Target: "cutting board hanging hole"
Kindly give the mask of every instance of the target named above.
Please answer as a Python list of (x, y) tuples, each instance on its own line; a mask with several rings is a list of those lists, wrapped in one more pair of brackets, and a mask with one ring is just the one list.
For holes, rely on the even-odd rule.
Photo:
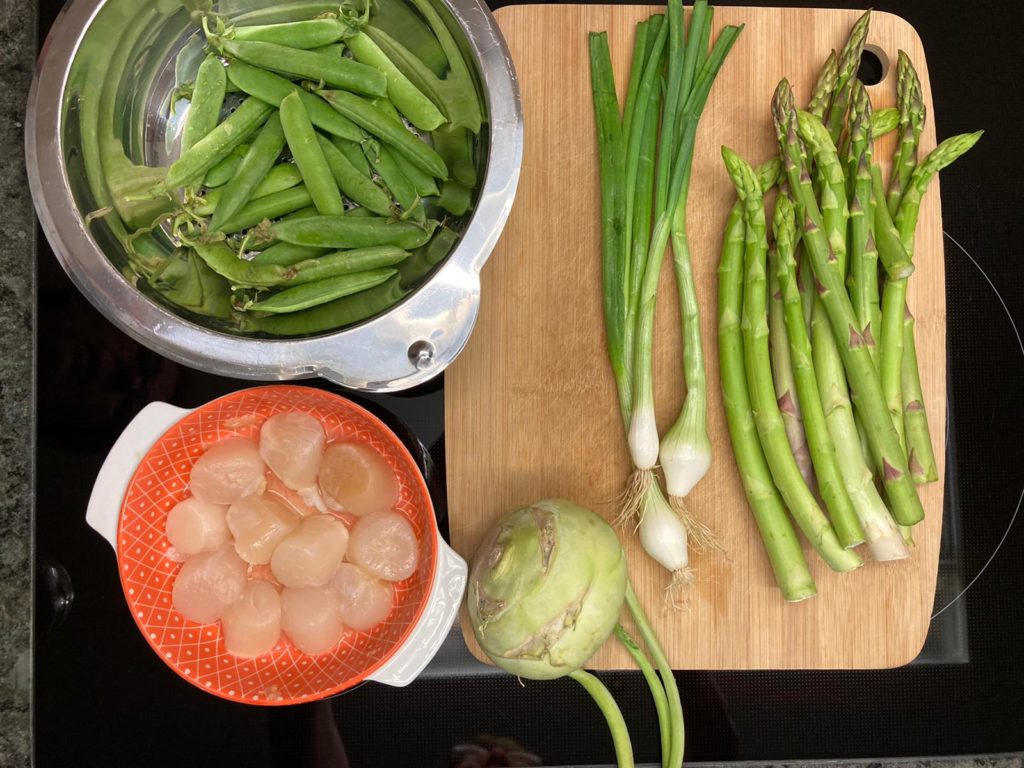
[(886, 77), (889, 71), (889, 58), (879, 46), (869, 44), (865, 46), (857, 74), (858, 79), (866, 86), (872, 86), (881, 83)]

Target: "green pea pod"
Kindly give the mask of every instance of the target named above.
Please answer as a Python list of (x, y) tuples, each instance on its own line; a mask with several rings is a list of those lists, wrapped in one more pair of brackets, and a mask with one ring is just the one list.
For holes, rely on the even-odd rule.
[(346, 58), (264, 42), (253, 42), (233, 40), (211, 35), (207, 40), (216, 48), (226, 55), (246, 62), (254, 66), (279, 72), (288, 75), (371, 96), (385, 96), (387, 92), (387, 81), (384, 75), (376, 69)]
[(364, 272), (329, 278), (283, 290), (264, 300), (249, 305), (246, 310), (270, 313), (290, 313), (321, 305), (380, 285), (398, 273), (393, 269), (378, 269)]
[(335, 90), (320, 90), (316, 92), (329, 103), (333, 108), (359, 126), (390, 145), (435, 178), (446, 179), (448, 174), (444, 161), (432, 148), (404, 127), (394, 122), (387, 113), (365, 100), (354, 94)]
[(174, 189), (200, 182), (209, 170), (256, 131), (273, 111), (272, 107), (257, 99), (248, 98), (230, 115), (214, 129), (183, 154), (170, 166), (165, 184), (167, 189)]
[(240, 321), (240, 330), (263, 333), (276, 336), (302, 336), (334, 330), (350, 326), (382, 313), (403, 299), (410, 291), (400, 285), (399, 276), (395, 275), (376, 287), (305, 310), (292, 313), (259, 318), (243, 315)]
[[(282, 163), (271, 168), (259, 183), (253, 188), (251, 200), (258, 200), (269, 195), (275, 195), (302, 183), (302, 176), (297, 168), (290, 163)], [(224, 194), (224, 187), (219, 186), (215, 189), (211, 189), (204, 195), (202, 204), (196, 206), (190, 211), (199, 216), (212, 216), (216, 210)], [(211, 229), (217, 228), (211, 225)]]
[(250, 144), (241, 144), (208, 171), (203, 181), (203, 186), (210, 188), (220, 187), (227, 183), (234, 175), (242, 159), (248, 150)]
[(433, 102), (410, 81), (365, 33), (360, 32), (347, 39), (348, 46), (356, 60), (373, 67), (385, 75), (387, 82), (387, 96), (397, 109), (414, 125), (421, 130), (430, 131), (445, 123), (446, 119)]
[(267, 42), (299, 49), (315, 49), (332, 44), (341, 39), (347, 29), (347, 25), (332, 16), (302, 21), (239, 27), (233, 28), (232, 33), (233, 40)]
[(224, 187), (210, 224), (212, 230), (217, 231), (252, 199), (261, 196), (256, 194), (258, 186), (267, 179), (271, 170), (285, 143), (285, 137), (280, 116), (273, 113), (260, 130), (233, 177)]
[(286, 190), (251, 201), (224, 223), (219, 231), (225, 234), (232, 234), (255, 226), (266, 220), (272, 220), (285, 215), (290, 214), (311, 205), (312, 197), (304, 185), (300, 185)]
[(401, 285), (404, 289), (411, 290), (416, 287), (428, 274), (452, 252), (460, 237), (458, 233), (447, 227), (440, 227), (427, 244), (419, 248), (399, 266), (399, 277)]
[(295, 244), (336, 249), (359, 248), (381, 245), (394, 245), (407, 250), (417, 248), (428, 241), (437, 225), (433, 220), (423, 225), (405, 221), (397, 221), (380, 217), (367, 218), (327, 216), (318, 216), (296, 221), (280, 222), (269, 227), (261, 234), (266, 239), (274, 239)]
[(328, 252), (328, 249), (279, 242), (258, 253), (251, 259), (252, 263), (277, 265), (287, 267), (318, 257)]
[(357, 142), (362, 141), (363, 133), (357, 126), (334, 109), (321, 98), (308, 92), (281, 76), (250, 65), (240, 60), (230, 60), (227, 70), (228, 79), (246, 93), (275, 107), (279, 106), (284, 97), (293, 92), (298, 93), (314, 125), (331, 135)]
[(226, 90), (226, 73), (223, 65), (217, 56), (209, 53), (200, 65), (194, 86), (187, 118), (181, 140), (181, 153), (183, 154), (214, 129), (219, 121)]
[(338, 276), (398, 265), (409, 256), (408, 252), (393, 246), (379, 246), (375, 247), (337, 251), (292, 265), (295, 273), (290, 282), (298, 285)]
[(436, 77), (442, 77), (449, 67), (445, 53), (430, 27), (416, 12), (406, 0), (377, 0), (372, 7), (371, 23), (397, 40), (402, 40), (408, 50), (424, 64)]
[(406, 176), (390, 151), (385, 147), (374, 141), (368, 141), (363, 144), (364, 155), (377, 172), (403, 212), (403, 218), (422, 219), (425, 215), (419, 198), (413, 185)]
[(233, 285), (263, 288), (275, 287), (287, 282), (290, 272), (288, 268), (275, 265), (255, 264), (240, 258), (228, 246), (221, 242), (207, 243), (199, 243), (194, 246), (195, 251), (212, 270), (226, 279)]
[(354, 217), (359, 218), (371, 218), (375, 216), (373, 212), (365, 208), (359, 207), (350, 209), (346, 212), (346, 216), (350, 218)]
[(396, 152), (392, 152), (395, 161), (403, 174), (408, 180), (419, 197), (429, 197), (437, 195), (439, 191), (436, 182), (433, 177), (411, 162), (407, 158)]
[(280, 110), (281, 120), (288, 146), (316, 207), (321, 214), (326, 215), (340, 216), (344, 214), (344, 204), (337, 184), (325, 158), (316, 134), (304, 106), (296, 93), (292, 93), (282, 100)]
[(312, 49), (310, 49), (316, 52), (325, 54), (337, 57), (341, 57), (346, 49), (344, 43), (340, 42), (330, 44)]
[(477, 170), (474, 154), (474, 141), (473, 134), (465, 127), (455, 128), (446, 126), (431, 133), (434, 148), (441, 155), (449, 169), (452, 178), (471, 189), (477, 185)]
[(443, 209), (456, 216), (462, 216), (470, 209), (472, 201), (472, 190), (456, 181), (444, 181), (436, 203)]
[(373, 177), (369, 163), (364, 155), (362, 147), (360, 143), (335, 136), (331, 137), (332, 142), (345, 156), (353, 167), (362, 175), (368, 178)]
[(392, 214), (391, 198), (380, 187), (369, 178), (363, 175), (332, 142), (320, 135), (318, 139), (324, 156), (337, 185), (345, 195), (358, 204), (380, 215), (387, 216)]

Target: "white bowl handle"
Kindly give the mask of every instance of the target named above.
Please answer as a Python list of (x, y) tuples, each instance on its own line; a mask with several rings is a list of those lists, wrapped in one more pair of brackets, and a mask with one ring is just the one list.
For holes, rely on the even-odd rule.
[(436, 574), (425, 612), (420, 618), (413, 631), (393, 657), (367, 679), (397, 687), (406, 686), (414, 680), (435, 655), (448, 635), (457, 615), (467, 580), (467, 566), (464, 560), (438, 537), (439, 547)]
[(108, 454), (96, 478), (88, 504), (86, 515), (86, 522), (116, 549), (118, 524), (122, 503), (129, 484), (139, 464), (156, 441), (172, 426), (191, 411), (162, 402), (152, 402), (142, 409), (122, 432)]

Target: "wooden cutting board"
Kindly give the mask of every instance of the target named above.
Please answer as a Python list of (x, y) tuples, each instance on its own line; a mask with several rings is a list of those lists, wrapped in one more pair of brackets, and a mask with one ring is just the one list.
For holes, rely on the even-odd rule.
[[(520, 79), (525, 119), (525, 151), (515, 207), (499, 244), (483, 271), (481, 315), (468, 347), (446, 375), (446, 435), (450, 524), (454, 547), (469, 561), (484, 531), (505, 511), (540, 499), (564, 496), (609, 517), (630, 467), (605, 350), (601, 309), (599, 185), (587, 55), (587, 32), (608, 30), (620, 95), (624, 93), (635, 23), (657, 9), (644, 6), (534, 6), (505, 7), (496, 13)], [(841, 46), (860, 11), (718, 7), (714, 25), (747, 24), (714, 87), (700, 127), (689, 204), (690, 230), (710, 388), (709, 426), (714, 448), (713, 468), (688, 498), (692, 510), (716, 528), (729, 556), (691, 555), (698, 576), (685, 611), (672, 611), (662, 603), (667, 573), (646, 556), (632, 531), (620, 531), (628, 553), (631, 577), (676, 668), (719, 669), (792, 668), (885, 668), (911, 662), (923, 645), (933, 604), (941, 530), (945, 423), (945, 314), (944, 270), (938, 183), (926, 195), (918, 228), (916, 264), (907, 302), (917, 317), (918, 349), (940, 480), (920, 489), (927, 517), (914, 531), (917, 544), (910, 559), (893, 564), (870, 563), (850, 574), (833, 574), (808, 545), (804, 549), (819, 591), (815, 599), (786, 605), (777, 588), (745, 499), (731, 451), (719, 387), (716, 334), (716, 273), (722, 229), (735, 195), (719, 158), (723, 143), (757, 164), (776, 150), (768, 105), (777, 82), (787, 76), (803, 103), (826, 53)], [(907, 50), (920, 75), (929, 117), (921, 143), (924, 152), (936, 145), (930, 85), (920, 38), (903, 18), (875, 12), (868, 43), (893, 63), (881, 84), (869, 88), (875, 109), (895, 104), (895, 54)], [(678, 315), (670, 259), (666, 259), (657, 312), (655, 371), (659, 426), (673, 422), (682, 400)], [(633, 667), (627, 654), (612, 640), (591, 660), (594, 669)], [(876, 156), (887, 163), (894, 142), (892, 137), (876, 143)], [(479, 654), (463, 610), (463, 629), (470, 647)]]

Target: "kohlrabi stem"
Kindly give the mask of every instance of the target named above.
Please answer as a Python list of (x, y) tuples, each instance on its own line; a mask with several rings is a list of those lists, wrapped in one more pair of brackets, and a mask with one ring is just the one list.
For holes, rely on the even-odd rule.
[(662, 763), (669, 768), (678, 768), (682, 767), (685, 742), (685, 730), (681, 700), (671, 666), (649, 622), (642, 606), (633, 589), (631, 582), (627, 580), (625, 600), (639, 632), (646, 645), (659, 671), (666, 694), (670, 718), (671, 744), (668, 761)]
[(635, 768), (631, 743), (626, 724), (620, 709), (611, 694), (601, 681), (594, 675), (582, 669), (578, 669), (567, 675), (582, 685), (594, 700), (604, 715), (609, 726), (615, 749), (618, 768)]
[(616, 624), (614, 631), (615, 635), (632, 657), (644, 676), (651, 692), (658, 718), (663, 768), (668, 768), (667, 764), (671, 747), (671, 724), (669, 718), (667, 698), (664, 687), (646, 654), (621, 624)]

